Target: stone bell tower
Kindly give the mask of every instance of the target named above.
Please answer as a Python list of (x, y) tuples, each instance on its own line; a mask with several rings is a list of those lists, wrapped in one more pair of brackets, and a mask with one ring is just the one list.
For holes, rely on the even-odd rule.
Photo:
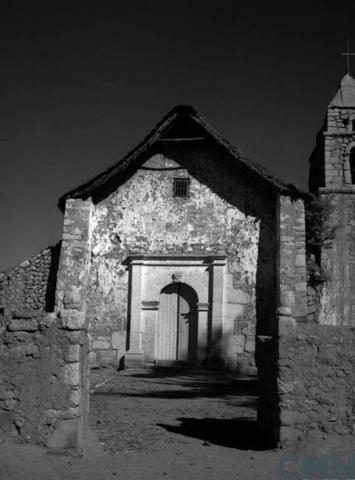
[(335, 237), (328, 247), (321, 246), (321, 264), (327, 273), (328, 278), (323, 287), (319, 317), (319, 322), (326, 324), (355, 326), (355, 81), (348, 72), (342, 80), (334, 97), (328, 107), (325, 122), (317, 138), (317, 144), (310, 160), (310, 191), (329, 201), (332, 209), (328, 222), (330, 227), (335, 227)]

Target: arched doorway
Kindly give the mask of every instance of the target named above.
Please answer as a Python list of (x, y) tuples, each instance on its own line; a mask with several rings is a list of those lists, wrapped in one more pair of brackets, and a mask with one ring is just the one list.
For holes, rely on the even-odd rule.
[(198, 298), (195, 290), (185, 283), (176, 282), (168, 285), (161, 290), (160, 295), (160, 306), (158, 319), (155, 354), (155, 358), (158, 363), (171, 362), (194, 362), (197, 360), (198, 326), (198, 317), (197, 306)]

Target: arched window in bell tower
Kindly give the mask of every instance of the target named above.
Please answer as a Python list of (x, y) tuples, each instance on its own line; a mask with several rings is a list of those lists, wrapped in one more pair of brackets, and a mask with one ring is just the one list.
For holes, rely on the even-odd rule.
[(355, 184), (355, 147), (353, 147), (350, 152), (349, 159), (350, 167), (351, 179), (351, 183), (354, 184)]

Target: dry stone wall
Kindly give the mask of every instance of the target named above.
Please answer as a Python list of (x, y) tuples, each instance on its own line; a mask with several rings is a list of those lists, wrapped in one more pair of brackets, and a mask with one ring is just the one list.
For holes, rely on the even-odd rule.
[(62, 318), (58, 318), (55, 314), (46, 314), (40, 313), (35, 316), (28, 314), (0, 317), (0, 433), (13, 436), (23, 441), (45, 445), (52, 449), (82, 448), (86, 419), (84, 406), (88, 395), (87, 375), (84, 368), (88, 349), (87, 336), (84, 330), (75, 328)]
[(16, 267), (10, 270), (0, 273), (0, 307), (13, 311), (32, 310), (53, 311), (58, 263), (60, 250), (60, 243), (40, 252), (26, 260)]

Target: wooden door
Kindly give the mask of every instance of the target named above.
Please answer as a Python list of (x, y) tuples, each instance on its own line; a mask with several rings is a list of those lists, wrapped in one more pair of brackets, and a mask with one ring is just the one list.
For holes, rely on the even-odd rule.
[(185, 362), (197, 360), (197, 296), (195, 292), (192, 288), (185, 284), (178, 282), (169, 285), (162, 290), (160, 298), (160, 307), (158, 321), (156, 343), (156, 360)]

